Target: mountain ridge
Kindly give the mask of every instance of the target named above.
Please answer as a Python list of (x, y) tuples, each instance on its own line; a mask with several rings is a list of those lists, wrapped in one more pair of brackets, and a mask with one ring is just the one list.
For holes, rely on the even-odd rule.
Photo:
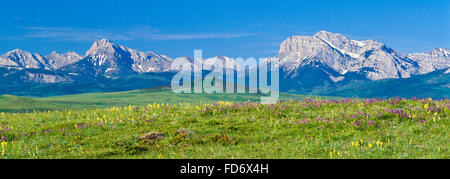
[[(296, 68), (311, 61), (318, 61), (330, 67), (341, 75), (333, 78), (343, 78), (347, 72), (357, 72), (361, 73), (370, 80), (376, 80), (390, 78), (408, 78), (415, 75), (428, 73), (437, 70), (449, 68), (450, 50), (445, 48), (437, 48), (427, 52), (416, 53), (405, 55), (399, 53), (380, 42), (372, 40), (359, 41), (350, 39), (340, 34), (323, 31), (319, 31), (313, 36), (293, 36), (282, 42), (279, 53), (276, 57), (270, 57), (267, 59), (272, 59), (276, 58), (280, 59), (280, 67), (284, 67), (286, 71), (292, 71)], [(165, 72), (170, 71), (170, 66), (173, 59), (164, 55), (160, 55), (150, 51), (144, 52), (119, 45), (107, 39), (102, 39), (94, 42), (89, 50), (82, 56), (74, 52), (69, 52), (62, 54), (54, 52), (46, 56), (17, 49), (0, 56), (0, 67), (25, 68), (29, 68), (51, 70), (67, 70), (73, 73), (87, 72), (85, 66), (89, 66), (94, 71), (87, 73), (94, 76), (120, 77), (120, 73), (131, 74), (153, 72)], [(228, 61), (229, 57), (217, 56), (208, 59), (219, 59)], [(226, 67), (238, 70), (242, 70), (238, 64), (233, 64), (233, 67)]]
[[(278, 56), (263, 59), (270, 61), (277, 59), (281, 62), (277, 64), (281, 69), (280, 80), (280, 88), (284, 91), (291, 91), (299, 93), (310, 93), (323, 89), (337, 89), (353, 83), (382, 80), (383, 79), (403, 79), (412, 77), (450, 68), (450, 50), (446, 48), (438, 48), (425, 52), (404, 55), (380, 42), (372, 40), (359, 41), (348, 38), (340, 34), (325, 31), (321, 31), (312, 36), (291, 36), (281, 43)], [(114, 80), (122, 78), (127, 80), (129, 76), (142, 77), (142, 84), (146, 83), (147, 76), (160, 74), (162, 82), (156, 84), (166, 84), (170, 79), (170, 75), (177, 71), (170, 69), (172, 61), (179, 59), (184, 59), (192, 63), (195, 59), (188, 57), (172, 58), (149, 51), (145, 52), (119, 45), (107, 39), (101, 39), (93, 43), (90, 48), (83, 56), (73, 52), (69, 52), (61, 54), (54, 52), (46, 56), (17, 49), (0, 56), (0, 80), (4, 82), (5, 86), (20, 90), (19, 85), (29, 86), (33, 84), (49, 84), (67, 82), (71, 83), (88, 84), (95, 88), (95, 84), (100, 85), (113, 84), (109, 82), (103, 83), (108, 79)], [(206, 64), (221, 61), (231, 65), (223, 67), (237, 71), (244, 71), (243, 67), (231, 58), (224, 56), (217, 56), (203, 60)], [(150, 83), (149, 85), (136, 85), (140, 87), (156, 87)], [(118, 87), (114, 89), (123, 89)]]

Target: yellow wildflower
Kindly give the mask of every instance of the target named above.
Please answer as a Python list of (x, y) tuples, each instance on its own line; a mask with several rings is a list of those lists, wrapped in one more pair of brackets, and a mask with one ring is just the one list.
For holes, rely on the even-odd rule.
[(7, 145), (7, 142), (3, 141), (2, 143), (1, 141), (2, 152), (2, 156), (5, 156), (5, 149)]
[(376, 144), (376, 146), (382, 147), (383, 145), (383, 143), (379, 141), (377, 141)]

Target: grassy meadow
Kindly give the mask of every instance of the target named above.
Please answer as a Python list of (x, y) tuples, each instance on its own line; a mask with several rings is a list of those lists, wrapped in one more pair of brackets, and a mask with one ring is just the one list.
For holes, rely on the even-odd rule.
[[(102, 92), (72, 95), (68, 95), (47, 97), (23, 97), (8, 95), (4, 95), (0, 96), (0, 112), (28, 112), (41, 111), (75, 109), (98, 108), (121, 107), (131, 105), (145, 105), (155, 103), (165, 103), (169, 104), (184, 103), (189, 103), (193, 104), (202, 103), (213, 103), (218, 101), (241, 102), (259, 102), (261, 95), (248, 93), (242, 94), (213, 94), (209, 95), (201, 94), (174, 94), (170, 87), (160, 87), (156, 88), (128, 91), (118, 92), (100, 93)], [(286, 100), (293, 99), (302, 100), (308, 96), (288, 93), (280, 93), (280, 100)], [(328, 99), (341, 99), (336, 97), (325, 97)]]
[[(28, 159), (67, 158), (104, 158), (111, 159), (136, 158), (159, 159), (249, 159), (320, 158), (324, 159), (357, 158), (392, 158), (396, 159), (413, 158), (449, 158), (449, 117), (450, 107), (449, 100), (415, 99), (408, 100), (396, 98), (388, 100), (372, 99), (335, 99), (307, 98), (297, 95), (282, 94), (283, 99), (295, 98), (272, 105), (265, 105), (231, 96), (200, 97), (186, 96), (185, 101), (179, 102), (183, 95), (178, 99), (166, 99), (168, 91), (158, 91), (145, 94), (141, 91), (101, 94), (91, 94), (45, 98), (24, 98), (32, 101), (15, 100), (29, 104), (27, 111), (32, 108), (33, 104), (46, 104), (45, 110), (25, 113), (4, 100), (0, 100), (2, 110), (8, 109), (15, 112), (0, 112), (1, 159), (22, 158)], [(166, 137), (161, 140), (139, 140), (139, 137), (149, 132), (160, 132)], [(9, 100), (20, 97), (2, 96)], [(149, 95), (155, 98), (153, 102), (149, 102)], [(123, 105), (133, 100), (133, 105)], [(63, 106), (73, 106), (72, 110)], [(242, 102), (223, 102), (228, 100)], [(123, 99), (116, 96), (120, 93)], [(256, 100), (256, 96), (249, 97)], [(85, 107), (94, 105), (99, 107)]]

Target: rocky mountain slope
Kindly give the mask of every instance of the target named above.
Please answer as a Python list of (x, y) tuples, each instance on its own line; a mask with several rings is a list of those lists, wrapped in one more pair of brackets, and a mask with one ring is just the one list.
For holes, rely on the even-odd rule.
[(40, 55), (41, 54), (27, 52), (19, 49), (17, 49), (0, 56), (0, 67), (7, 67), (19, 69), (29, 68), (30, 69), (44, 69), (49, 70), (54, 69), (46, 58)]
[[(427, 73), (436, 70), (447, 68), (450, 66), (448, 54), (446, 48), (439, 51), (433, 50), (432, 52), (417, 54), (412, 54), (407, 56), (403, 55), (388, 47), (383, 43), (371, 40), (359, 41), (349, 39), (339, 34), (322, 31), (313, 36), (294, 36), (289, 38), (282, 43), (279, 54), (276, 58), (280, 59), (280, 65), (285, 71), (292, 72), (303, 66), (313, 63), (319, 63), (328, 67), (340, 75), (334, 76), (330, 75), (330, 79), (342, 79), (347, 73), (352, 72), (359, 74), (370, 80), (375, 80), (391, 78), (408, 78), (415, 75)], [(328, 71), (327, 73), (334, 73)]]
[(449, 49), (441, 48), (437, 48), (428, 52), (420, 53), (416, 53), (408, 55), (407, 57), (415, 61), (419, 64), (420, 68), (419, 72), (422, 74), (432, 72), (436, 70), (438, 70), (445, 69), (450, 67), (450, 51)]
[(83, 57), (80, 55), (74, 52), (69, 52), (62, 54), (56, 53), (58, 52), (53, 51), (51, 54), (45, 57), (48, 61), (50, 65), (53, 69), (58, 69), (64, 66), (75, 63), (82, 59)]
[[(403, 55), (382, 43), (372, 40), (359, 41), (350, 39), (339, 34), (321, 31), (313, 36), (295, 36), (287, 38), (280, 46), (279, 55), (265, 59), (271, 61), (275, 59), (280, 59), (279, 65), (281, 69), (280, 88), (283, 91), (301, 93), (310, 93), (327, 91), (349, 85), (354, 83), (374, 81), (384, 79), (402, 79), (450, 68), (450, 49), (438, 48), (428, 52)], [(157, 54), (153, 52), (144, 52), (116, 44), (106, 39), (102, 39), (93, 43), (91, 47), (83, 56), (73, 52), (61, 54), (54, 52), (46, 56), (17, 49), (0, 56), (0, 80), (11, 89), (19, 84), (30, 85), (34, 83), (41, 84), (48, 84), (65, 82), (78, 84), (89, 83), (92, 87), (107, 79), (142, 79), (143, 83), (153, 83), (149, 81), (145, 82), (149, 74), (163, 77), (164, 84), (170, 81), (170, 76), (175, 72), (170, 69), (173, 59), (167, 56)], [(231, 57), (218, 56), (203, 60), (211, 64), (218, 61), (229, 62), (224, 68), (240, 71), (244, 70), (239, 63), (235, 62)], [(184, 59), (192, 63), (194, 59), (187, 57), (181, 57), (177, 59)], [(150, 87), (155, 85), (139, 85), (139, 87)]]
[(172, 59), (166, 56), (159, 55), (152, 52), (143, 52), (118, 45), (106, 39), (101, 39), (103, 40), (96, 41), (86, 53), (85, 57), (78, 62), (65, 66), (60, 70), (69, 71), (75, 74), (79, 74), (95, 76), (102, 76), (116, 78), (124, 75), (140, 73), (155, 72), (164, 72), (169, 71)]
[(281, 70), (280, 88), (286, 91), (305, 93), (327, 89), (334, 89), (352, 83), (385, 79), (405, 78), (428, 73), (438, 70), (446, 69), (450, 67), (450, 63), (449, 50), (444, 48), (432, 50), (431, 52), (403, 55), (388, 47), (383, 43), (371, 40), (361, 41), (353, 40), (345, 37), (339, 34), (322, 31), (313, 36), (293, 36), (284, 41), (281, 45), (279, 53), (276, 57), (265, 59), (269, 61), (280, 60), (279, 66)]

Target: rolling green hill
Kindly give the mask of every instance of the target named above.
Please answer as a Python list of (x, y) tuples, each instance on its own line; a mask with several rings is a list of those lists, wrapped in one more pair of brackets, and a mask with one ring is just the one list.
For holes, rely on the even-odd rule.
[(441, 99), (450, 97), (450, 73), (445, 73), (445, 70), (439, 70), (434, 72), (426, 74), (414, 76), (410, 78), (400, 79), (386, 79), (373, 81), (354, 83), (325, 92), (317, 92), (316, 95), (338, 96), (349, 97), (372, 98), (384, 98), (399, 97), (412, 98), (410, 97), (428, 98), (428, 97)]
[[(161, 88), (156, 88), (128, 91), (121, 92), (101, 93), (102, 92), (83, 94), (37, 98), (27, 97), (21, 97), (9, 95), (0, 96), (0, 112), (30, 112), (35, 110), (39, 111), (52, 110), (77, 109), (98, 107), (99, 108), (117, 106), (140, 105), (156, 103), (166, 103), (173, 104), (182, 102), (191, 103), (209, 103), (219, 101), (242, 102), (250, 101), (255, 102), (259, 102), (261, 95), (257, 94), (185, 94), (174, 94), (169, 87), (159, 87)], [(293, 99), (303, 99), (307, 96), (295, 94), (283, 93), (280, 96), (280, 100)]]

